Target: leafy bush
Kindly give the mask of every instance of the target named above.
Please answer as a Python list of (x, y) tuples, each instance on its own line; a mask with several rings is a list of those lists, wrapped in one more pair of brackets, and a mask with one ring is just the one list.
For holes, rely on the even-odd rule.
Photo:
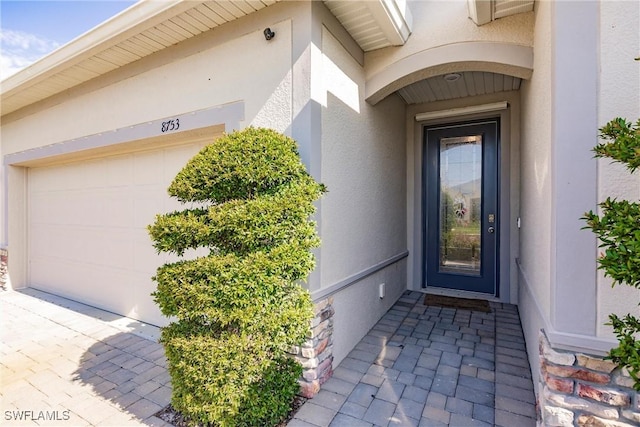
[[(587, 225), (599, 238), (605, 251), (598, 261), (600, 269), (604, 270), (605, 275), (613, 279), (613, 285), (624, 284), (640, 289), (640, 205), (636, 202), (608, 199), (599, 204), (602, 211), (602, 217), (591, 211), (585, 214)], [(607, 157), (624, 164), (633, 173), (640, 165), (640, 119), (635, 125), (620, 118), (616, 118), (600, 129), (601, 137), (607, 140), (594, 148), (597, 157)], [(619, 346), (611, 350), (608, 357), (619, 365), (627, 367), (635, 382), (634, 388), (640, 392), (640, 320), (630, 313), (621, 318), (611, 313), (609, 323), (613, 328), (619, 342)]]
[(153, 295), (163, 314), (178, 319), (162, 330), (161, 340), (166, 350), (173, 389), (172, 406), (192, 421), (219, 426), (267, 426), (276, 424), (287, 415), (301, 375), (301, 366), (286, 354), (287, 350), (303, 341), (308, 335), (313, 308), (309, 293), (299, 285), (315, 266), (311, 249), (320, 245), (314, 223), (308, 219), (314, 212), (314, 203), (326, 189), (309, 176), (297, 153), (295, 141), (271, 130), (250, 128), (222, 137), (193, 157), (169, 186), (169, 195), (192, 205), (187, 209), (157, 216), (149, 231), (157, 251), (183, 255), (187, 249), (209, 248), (208, 256), (165, 264), (156, 273), (157, 290)]

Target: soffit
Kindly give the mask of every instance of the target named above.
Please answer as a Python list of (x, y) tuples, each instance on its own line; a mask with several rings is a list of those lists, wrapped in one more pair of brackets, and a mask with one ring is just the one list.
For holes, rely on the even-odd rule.
[(415, 104), (460, 98), (514, 90), (520, 89), (521, 79), (516, 77), (496, 73), (484, 72), (459, 72), (460, 78), (453, 82), (446, 80), (443, 75), (433, 77), (419, 81), (398, 90), (397, 93), (404, 99), (407, 104)]
[(403, 45), (411, 34), (412, 18), (407, 2), (403, 0), (378, 0), (374, 1), (368, 0), (324, 0), (324, 3), (332, 13), (365, 52), (386, 47)]

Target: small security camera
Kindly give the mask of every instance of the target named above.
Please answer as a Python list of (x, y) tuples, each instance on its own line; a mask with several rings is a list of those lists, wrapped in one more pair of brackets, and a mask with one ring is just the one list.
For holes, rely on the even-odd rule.
[(268, 41), (275, 37), (275, 32), (273, 32), (268, 26), (263, 32), (264, 35), (266, 40)]

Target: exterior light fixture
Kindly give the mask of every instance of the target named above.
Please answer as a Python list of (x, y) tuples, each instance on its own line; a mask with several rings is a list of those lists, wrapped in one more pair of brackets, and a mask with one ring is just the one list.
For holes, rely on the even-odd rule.
[(451, 83), (456, 81), (460, 79), (461, 75), (460, 73), (451, 73), (444, 75), (444, 80)]
[(275, 37), (275, 33), (276, 32), (272, 31), (268, 26), (263, 32), (265, 39), (268, 41), (274, 38)]

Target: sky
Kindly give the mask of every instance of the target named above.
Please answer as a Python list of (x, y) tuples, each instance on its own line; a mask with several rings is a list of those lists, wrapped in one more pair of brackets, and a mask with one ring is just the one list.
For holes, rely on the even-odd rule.
[(119, 0), (0, 0), (0, 80), (6, 78), (91, 29), (135, 3), (137, 1)]

